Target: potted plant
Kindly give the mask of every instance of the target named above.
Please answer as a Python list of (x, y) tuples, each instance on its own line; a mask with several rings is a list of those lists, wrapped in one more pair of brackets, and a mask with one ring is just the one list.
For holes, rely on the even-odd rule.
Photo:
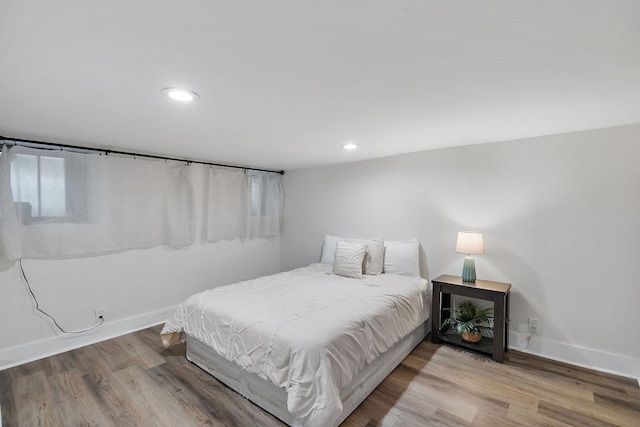
[(448, 326), (453, 327), (462, 337), (464, 341), (475, 343), (480, 341), (483, 333), (491, 337), (493, 336), (493, 332), (494, 318), (492, 314), (493, 309), (489, 308), (478, 310), (473, 302), (465, 300), (458, 304), (458, 310), (447, 308), (443, 309), (451, 312), (451, 316), (442, 322), (443, 327)]

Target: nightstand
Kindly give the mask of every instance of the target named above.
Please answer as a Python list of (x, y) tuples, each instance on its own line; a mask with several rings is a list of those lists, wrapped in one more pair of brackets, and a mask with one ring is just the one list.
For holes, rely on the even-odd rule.
[[(507, 321), (509, 313), (509, 299), (511, 284), (482, 280), (476, 280), (476, 282), (463, 282), (461, 277), (446, 275), (442, 275), (432, 281), (433, 287), (432, 309), (431, 311), (432, 323), (431, 342), (437, 344), (441, 342), (452, 344), (490, 355), (497, 362), (503, 363), (504, 354), (508, 348), (508, 334)], [(452, 294), (485, 300), (493, 301), (494, 329), (493, 338), (483, 337), (479, 343), (467, 343), (453, 330), (441, 329), (441, 322), (450, 316), (449, 311), (442, 309), (450, 307)]]

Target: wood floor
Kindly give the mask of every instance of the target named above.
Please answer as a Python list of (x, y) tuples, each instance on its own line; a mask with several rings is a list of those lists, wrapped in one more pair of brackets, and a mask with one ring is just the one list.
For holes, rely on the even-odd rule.
[[(186, 360), (184, 344), (164, 350), (159, 339), (160, 327), (155, 327), (0, 372), (0, 402), (3, 426), (281, 426), (281, 422), (226, 387)], [(477, 355), (423, 341), (345, 422), (343, 426), (584, 426), (640, 426), (640, 390), (636, 381), (586, 370), (512, 351), (508, 353), (504, 365)]]

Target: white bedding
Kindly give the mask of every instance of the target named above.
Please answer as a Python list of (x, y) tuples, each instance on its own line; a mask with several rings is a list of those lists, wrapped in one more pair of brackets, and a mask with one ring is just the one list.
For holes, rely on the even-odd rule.
[(295, 421), (294, 425), (315, 426), (333, 425), (343, 411), (339, 392), (351, 382), (356, 373), (427, 319), (429, 302), (428, 282), (424, 279), (395, 275), (365, 276), (362, 280), (347, 278), (331, 274), (331, 265), (313, 264), (306, 267), (214, 289), (197, 294), (187, 299), (168, 320), (162, 332), (164, 342), (168, 342), (171, 335), (182, 331), (205, 344), (227, 359), (236, 362), (247, 370), (287, 390), (287, 407)]

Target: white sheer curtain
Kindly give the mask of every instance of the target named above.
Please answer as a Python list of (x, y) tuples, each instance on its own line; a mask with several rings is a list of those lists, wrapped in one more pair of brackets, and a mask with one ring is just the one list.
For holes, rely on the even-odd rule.
[(251, 200), (249, 184), (244, 170), (234, 169), (209, 168), (208, 208), (205, 222), (207, 229), (207, 240), (211, 241), (230, 240), (237, 238), (244, 239), (249, 237)]
[(251, 220), (250, 237), (271, 238), (279, 236), (282, 216), (283, 194), (283, 190), (281, 180), (281, 175), (270, 173), (250, 171), (248, 174), (251, 184), (251, 198), (252, 202), (251, 211)]
[(8, 259), (29, 258), (52, 258), (164, 245), (180, 247), (193, 243), (195, 231), (194, 204), (190, 168), (181, 162), (168, 162), (61, 151), (5, 146), (0, 157), (0, 214), (4, 251)]
[(238, 238), (273, 238), (279, 236), (282, 214), (283, 192), (280, 174), (252, 171), (246, 171), (236, 169), (210, 168), (209, 173), (208, 210), (205, 222), (207, 231), (206, 236), (208, 241), (231, 240)]

